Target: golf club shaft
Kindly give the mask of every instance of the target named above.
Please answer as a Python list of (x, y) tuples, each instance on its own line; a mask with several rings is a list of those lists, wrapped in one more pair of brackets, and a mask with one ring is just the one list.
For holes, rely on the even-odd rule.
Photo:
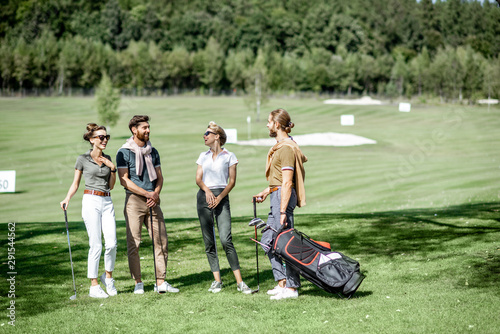
[(70, 241), (69, 234), (69, 228), (67, 216), (66, 206), (64, 203), (63, 206), (65, 219), (65, 223), (67, 232), (67, 236), (69, 251), (70, 259), (72, 274), (73, 286), (75, 295), (76, 297), (76, 286), (75, 281), (73, 264), (72, 257)]
[(268, 225), (260, 232), (263, 233), (267, 231), (267, 230), (271, 230), (275, 232), (276, 232), (278, 231), (269, 225)]
[(157, 276), (156, 269), (155, 250), (154, 235), (153, 220), (153, 216), (152, 209), (150, 206), (150, 213), (151, 231), (152, 242), (153, 252), (154, 269), (155, 279), (155, 284), (157, 284)]
[[(257, 276), (258, 286), (260, 285), (259, 276), (259, 272), (258, 255), (258, 246), (256, 243), (256, 256), (257, 272)], [(257, 227), (255, 226), (254, 225), (255, 229), (255, 237), (257, 240)]]
[(264, 243), (259, 242), (259, 241), (252, 238), (250, 238), (251, 240), (255, 242), (255, 243), (260, 245), (268, 250), (272, 247), (268, 247), (270, 246), (264, 244)]
[[(256, 242), (256, 262), (257, 274), (258, 290), (260, 287), (259, 268), (258, 257), (258, 246)], [(254, 196), (253, 201), (254, 218), (258, 217), (257, 216), (256, 207), (256, 199)], [(256, 225), (254, 225), (255, 233), (255, 239), (257, 239), (257, 229)]]

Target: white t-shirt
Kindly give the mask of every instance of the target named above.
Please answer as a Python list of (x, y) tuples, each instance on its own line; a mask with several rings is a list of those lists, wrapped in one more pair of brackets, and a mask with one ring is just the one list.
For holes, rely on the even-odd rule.
[(209, 189), (226, 188), (229, 175), (229, 167), (239, 163), (234, 153), (230, 152), (224, 148), (219, 154), (214, 161), (213, 158), (213, 154), (210, 149), (206, 152), (202, 152), (195, 164), (202, 166), (203, 172), (203, 176), (202, 180)]

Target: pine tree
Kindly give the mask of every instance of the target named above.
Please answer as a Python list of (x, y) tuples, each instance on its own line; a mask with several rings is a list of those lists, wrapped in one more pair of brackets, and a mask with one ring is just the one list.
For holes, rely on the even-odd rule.
[(101, 124), (105, 124), (108, 129), (108, 133), (110, 131), (110, 127), (115, 126), (119, 118), (119, 114), (118, 107), (119, 107), (121, 98), (118, 89), (114, 88), (112, 84), (111, 80), (107, 74), (103, 72), (102, 78), (97, 90), (96, 94), (96, 98), (97, 110), (99, 118)]

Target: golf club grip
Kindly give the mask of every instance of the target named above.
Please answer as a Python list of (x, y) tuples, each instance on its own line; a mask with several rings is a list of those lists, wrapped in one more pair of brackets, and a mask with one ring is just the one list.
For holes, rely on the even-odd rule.
[(63, 205), (65, 220), (66, 227), (67, 231), (69, 229), (67, 215), (66, 205), (64, 203)]
[(253, 197), (253, 204), (254, 218), (255, 218), (257, 217), (256, 212), (256, 199), (257, 198)]

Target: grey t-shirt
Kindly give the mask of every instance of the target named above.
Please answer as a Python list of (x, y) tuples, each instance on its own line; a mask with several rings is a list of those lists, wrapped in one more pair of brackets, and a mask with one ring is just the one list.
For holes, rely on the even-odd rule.
[[(85, 188), (87, 189), (108, 192), (110, 191), (109, 184), (109, 179), (111, 172), (110, 168), (103, 164), (100, 166), (94, 161), (90, 155), (91, 149), (88, 152), (79, 156), (76, 161), (75, 169), (82, 171), (85, 181)], [(111, 161), (110, 156), (103, 154), (103, 156)]]

